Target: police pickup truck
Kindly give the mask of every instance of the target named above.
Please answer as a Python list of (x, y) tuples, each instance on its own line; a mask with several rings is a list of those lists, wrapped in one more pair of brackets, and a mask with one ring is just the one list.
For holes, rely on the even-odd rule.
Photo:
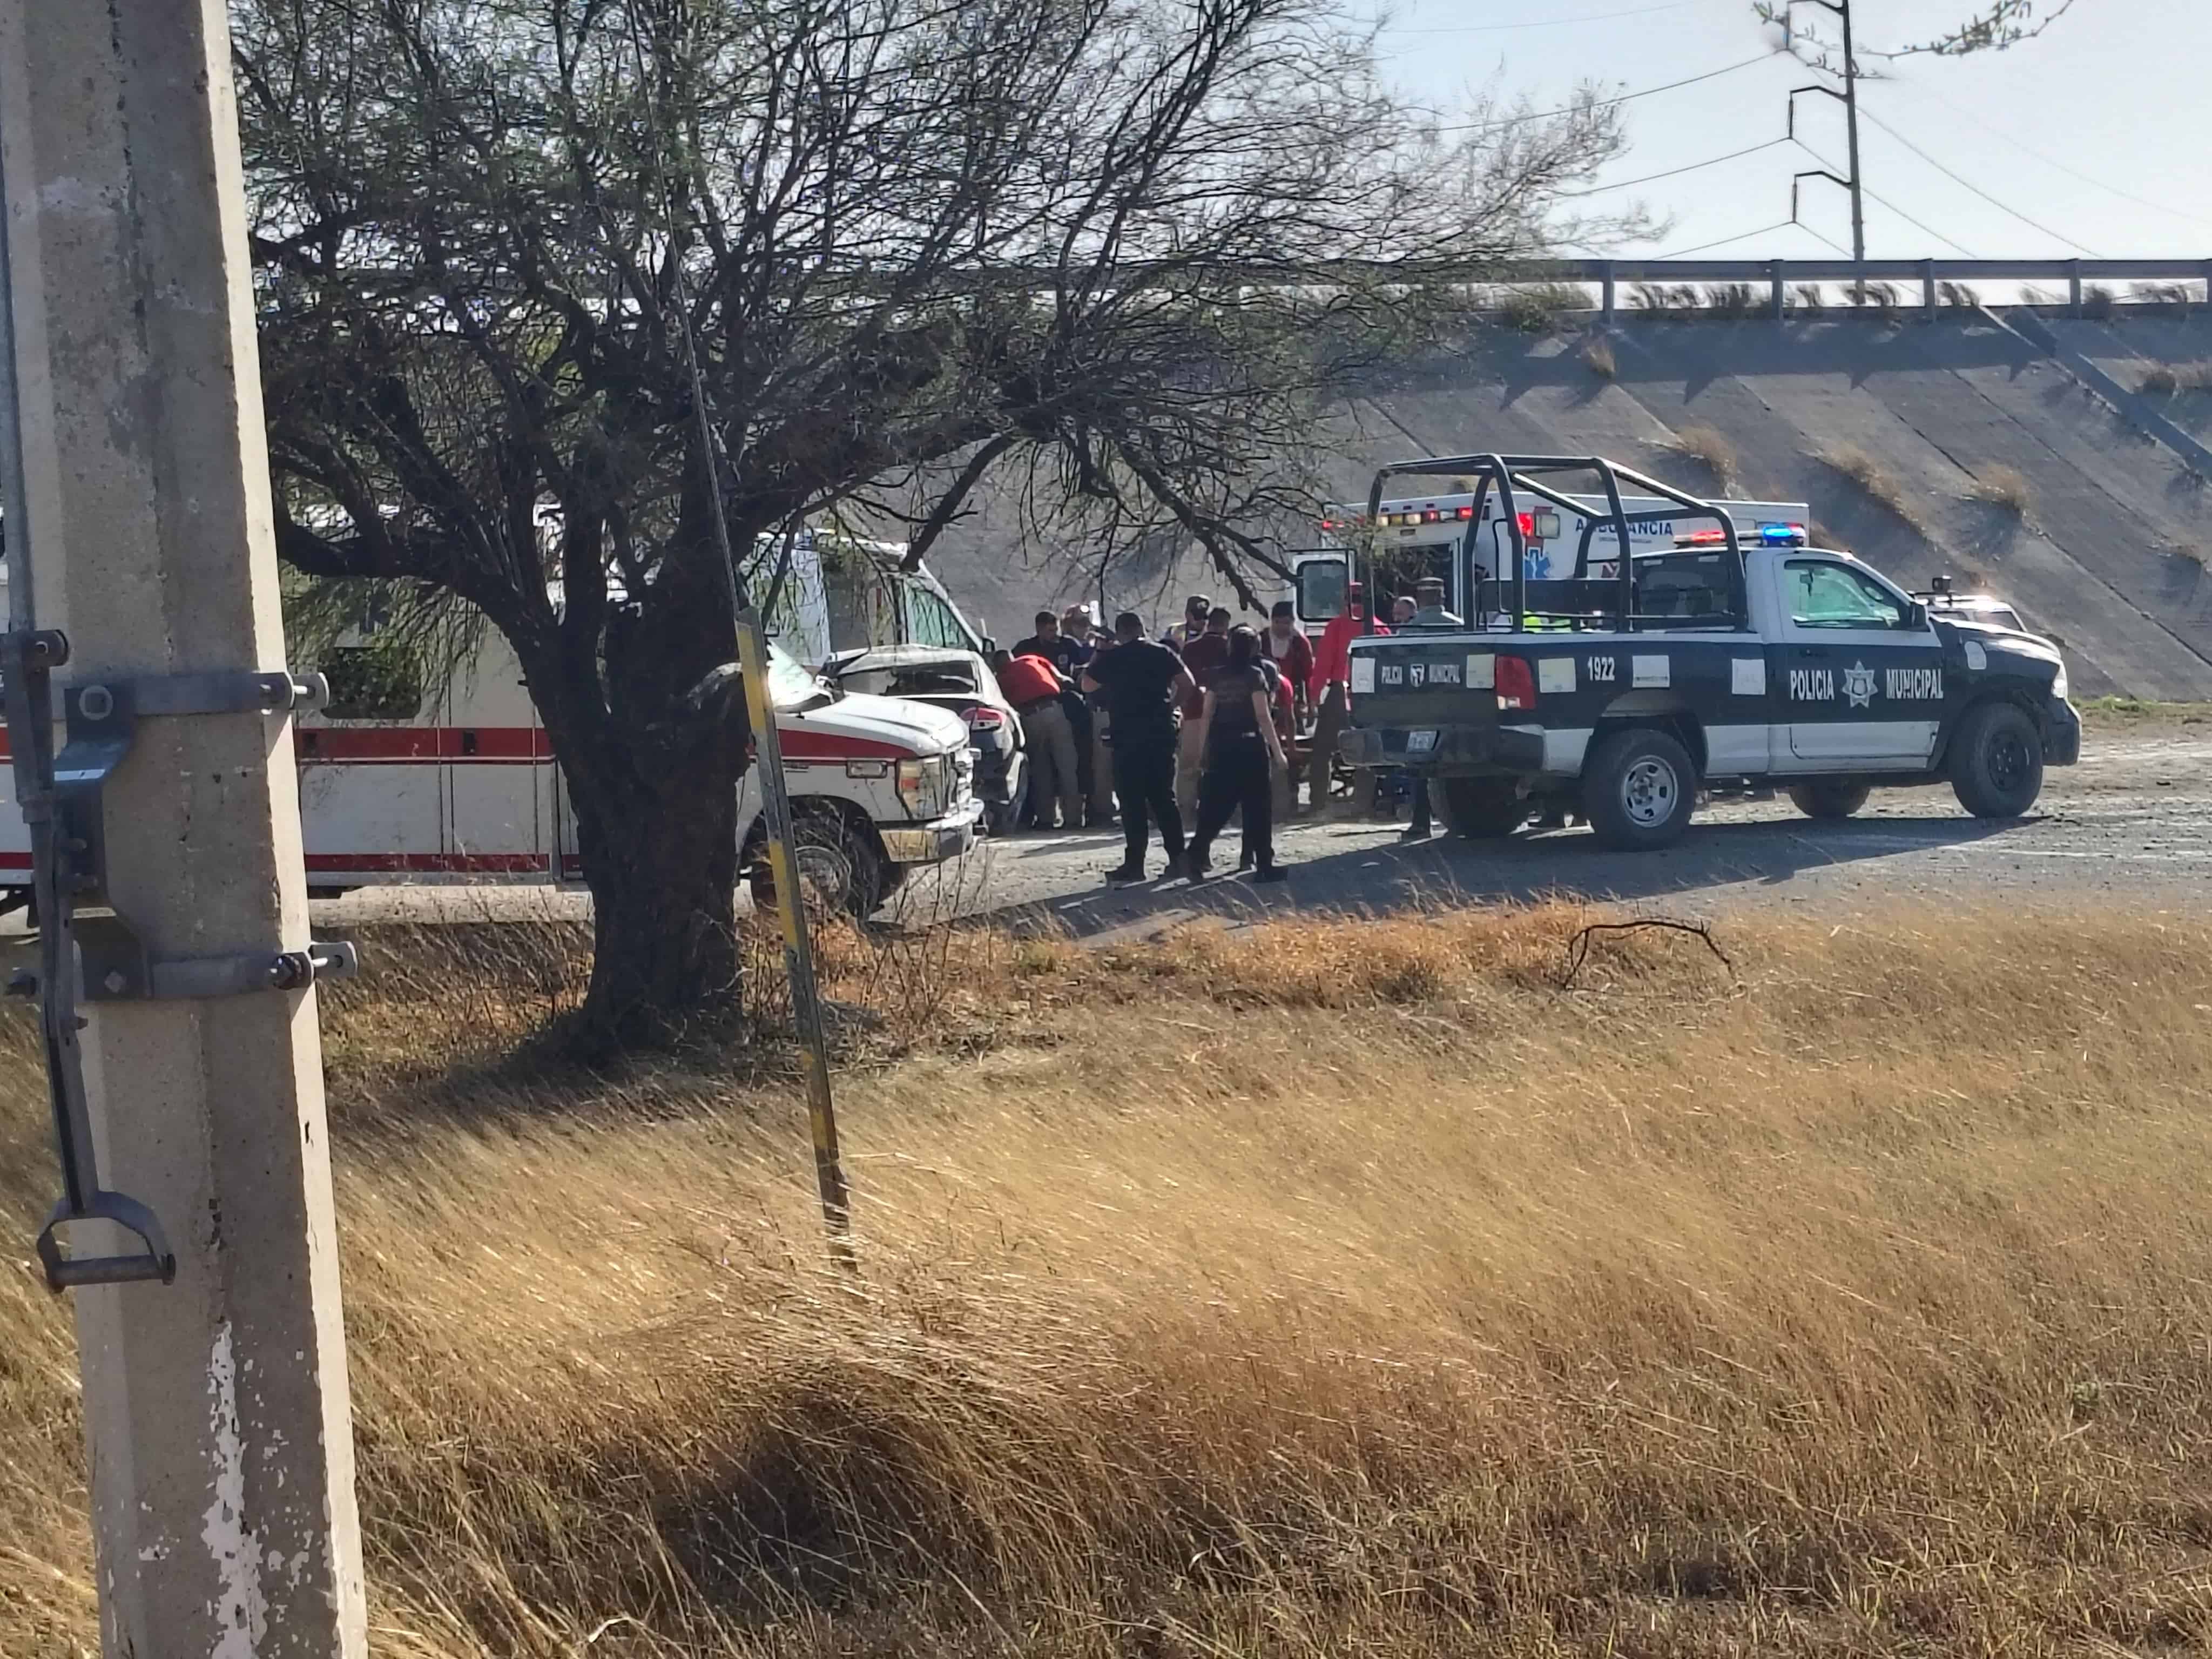
[[(1349, 720), (1341, 752), (1355, 768), (1407, 769), (1431, 777), (1452, 827), (1469, 837), (1510, 836), (1540, 805), (1576, 805), (1604, 843), (1621, 848), (1662, 848), (1684, 834), (1701, 790), (1717, 781), (1781, 787), (1808, 816), (1840, 819), (1859, 810), (1873, 787), (1949, 781), (1963, 806), (1979, 817), (2015, 817), (2034, 805), (2045, 767), (2076, 762), (2081, 732), (2060, 654), (2047, 640), (1931, 610), (1850, 554), (1811, 548), (1800, 526), (1771, 523), (1742, 533), (1725, 511), (1603, 459), (1481, 455), (1405, 462), (1378, 473), (1369, 503), (1371, 523), (1392, 475), (1452, 472), (1500, 495), (1495, 515), (1516, 544), (1504, 576), (1492, 576), (1470, 544), (1449, 586), (1455, 607), (1351, 642)], [(1519, 545), (1522, 503), (1580, 515), (1571, 577), (1530, 580)], [(1622, 508), (1621, 483), (1662, 501), (1675, 526), (1668, 547), (1632, 546), (1661, 510)], [(1559, 473), (1594, 473), (1611, 510), (1590, 514), (1547, 482)]]

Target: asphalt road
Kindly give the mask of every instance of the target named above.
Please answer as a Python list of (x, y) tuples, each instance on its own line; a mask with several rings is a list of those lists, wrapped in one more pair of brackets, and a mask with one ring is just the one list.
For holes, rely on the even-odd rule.
[[(963, 862), (912, 881), (884, 919), (906, 925), (981, 916), (1113, 939), (1210, 916), (1242, 918), (1302, 908), (1384, 911), (1420, 903), (1576, 895), (1699, 917), (1758, 908), (1850, 915), (1921, 896), (1946, 905), (2003, 901), (2041, 908), (2124, 902), (2136, 908), (2203, 910), (2212, 890), (2212, 735), (2201, 727), (2148, 728), (2091, 736), (2080, 766), (2051, 772), (2036, 812), (2008, 824), (1970, 818), (1944, 787), (1879, 792), (1857, 818), (1820, 823), (1799, 817), (1786, 801), (1716, 804), (1701, 811), (1682, 843), (1658, 854), (1606, 852), (1582, 829), (1522, 835), (1504, 844), (1445, 839), (1401, 846), (1395, 823), (1301, 821), (1278, 838), (1281, 856), (1293, 866), (1288, 883), (1268, 888), (1223, 874), (1198, 889), (1177, 878), (1109, 890), (1102, 875), (1121, 860), (1120, 832), (1032, 835), (984, 844)], [(319, 920), (453, 919), (582, 911), (581, 897), (535, 890), (413, 888), (371, 890), (315, 907)], [(1215, 850), (1217, 870), (1235, 862), (1235, 832)]]

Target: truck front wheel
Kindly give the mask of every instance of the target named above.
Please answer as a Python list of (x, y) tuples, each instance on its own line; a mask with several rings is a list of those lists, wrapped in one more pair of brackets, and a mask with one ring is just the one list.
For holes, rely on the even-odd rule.
[(2025, 711), (2008, 702), (1992, 702), (1972, 710), (1965, 718), (1953, 744), (1950, 769), (1954, 793), (1962, 805), (1978, 818), (2018, 817), (2032, 807), (2039, 795), (2044, 769), (2043, 744), (2036, 724)]
[(1674, 844), (1685, 832), (1692, 812), (1698, 785), (1695, 769), (1682, 744), (1664, 732), (1635, 727), (1603, 739), (1585, 769), (1583, 788), (1584, 814), (1602, 844), (1620, 850), (1654, 850)]
[(1870, 796), (1869, 786), (1834, 780), (1824, 780), (1793, 786), (1789, 792), (1791, 801), (1801, 813), (1814, 819), (1838, 820), (1850, 818), (1863, 808)]
[(1496, 840), (1511, 836), (1528, 817), (1529, 807), (1510, 779), (1453, 777), (1438, 781), (1445, 817), (1451, 830), (1464, 839)]
[[(808, 908), (842, 912), (863, 920), (880, 908), (885, 895), (885, 864), (872, 837), (862, 835), (834, 812), (801, 811), (796, 817), (792, 853)], [(764, 845), (753, 865), (750, 878), (750, 895), (757, 909), (772, 912), (778, 902), (774, 876)]]

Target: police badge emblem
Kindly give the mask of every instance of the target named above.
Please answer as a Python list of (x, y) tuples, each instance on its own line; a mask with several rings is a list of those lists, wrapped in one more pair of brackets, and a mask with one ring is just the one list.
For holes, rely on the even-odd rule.
[(1876, 674), (1862, 662), (1856, 662), (1843, 674), (1843, 690), (1851, 707), (1867, 708), (1876, 690)]

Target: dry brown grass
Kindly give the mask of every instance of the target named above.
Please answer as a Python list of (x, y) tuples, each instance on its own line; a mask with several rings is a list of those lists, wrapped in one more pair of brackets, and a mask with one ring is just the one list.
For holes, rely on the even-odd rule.
[(1735, 447), (1724, 434), (1708, 425), (1691, 425), (1672, 431), (1666, 439), (1660, 441), (1660, 447), (1681, 458), (1696, 462), (1705, 469), (1715, 489), (1723, 495), (1736, 493), (1740, 481), (1738, 456)]
[(1616, 378), (1618, 371), (1616, 358), (1609, 342), (1601, 336), (1593, 336), (1584, 345), (1582, 351), (1583, 360), (1589, 369), (1603, 380), (1611, 380)]
[(2145, 369), (2139, 378), (2138, 389), (2148, 395), (2171, 397), (2183, 392), (2199, 392), (2212, 391), (2212, 362), (2194, 362), (2179, 364), (2155, 363)]
[[(328, 1022), (374, 1620), (386, 1655), (603, 1655), (1094, 1656), (2100, 1653), (2201, 1644), (2212, 1629), (2205, 1330), (2212, 1324), (2212, 1231), (2199, 1192), (2212, 1137), (2212, 929), (2164, 916), (1978, 915), (1843, 927), (1776, 920), (1726, 928), (1734, 978), (1687, 939), (1643, 934), (1601, 945), (1588, 991), (1555, 989), (1573, 908), (1295, 924), (1097, 951), (968, 933), (944, 946), (960, 988), (894, 1065), (848, 1069), (842, 1087), (866, 1277), (854, 1296), (823, 1267), (799, 1110), (787, 1091), (732, 1085), (702, 1060), (592, 1080), (489, 1065), (501, 1042), (463, 1022), (526, 1020), (567, 994), (557, 939), (501, 946), (499, 980), (465, 1004), (356, 986)], [(13, 1272), (0, 1282), (0, 1652), (44, 1659), (90, 1632), (67, 1311)], [(21, 1239), (47, 1188), (20, 1021), (11, 1020), (0, 1147), (5, 1223)]]
[(1988, 465), (1974, 474), (1966, 493), (1968, 499), (2019, 518), (2025, 515), (2033, 505), (2033, 489), (2028, 479), (2017, 469), (2003, 464)]
[(1850, 481), (1870, 500), (1883, 507), (1908, 526), (1918, 530), (1922, 521), (1901, 484), (1875, 455), (1856, 445), (1843, 442), (1819, 450), (1817, 459)]

